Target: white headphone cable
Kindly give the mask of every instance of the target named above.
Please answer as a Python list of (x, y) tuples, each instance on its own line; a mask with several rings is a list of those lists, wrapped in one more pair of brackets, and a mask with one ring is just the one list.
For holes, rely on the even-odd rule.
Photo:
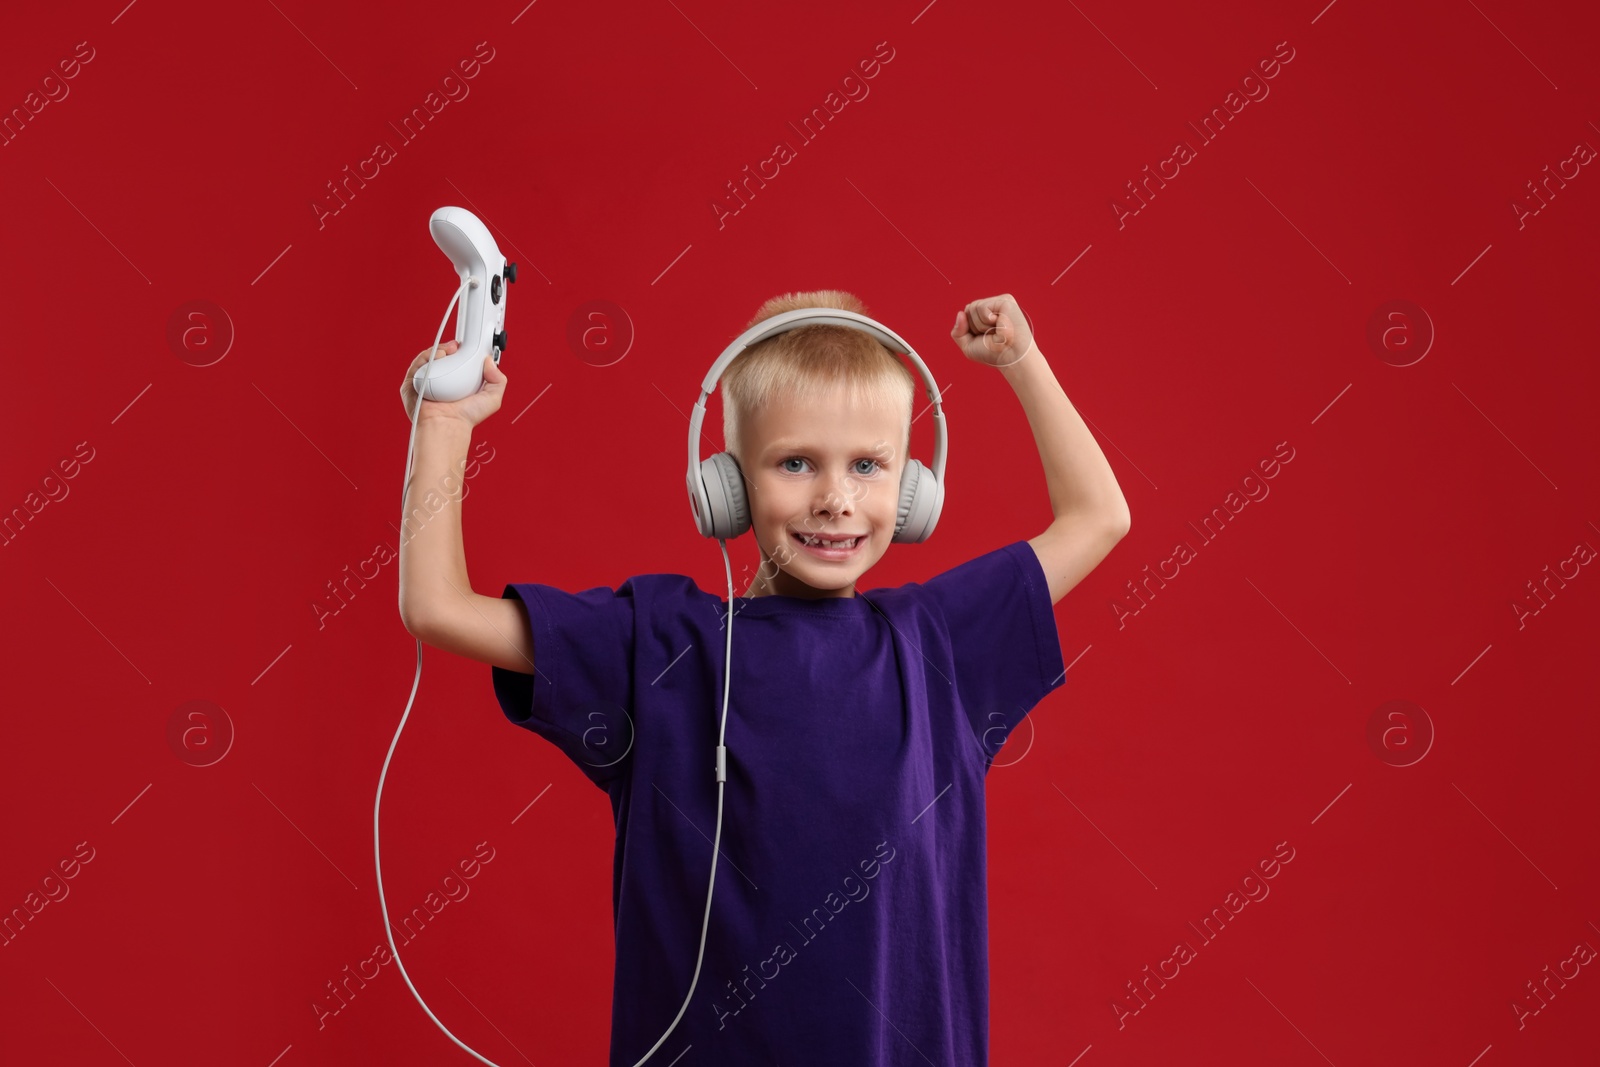
[(726, 754), (725, 735), (729, 692), (731, 677), (731, 631), (734, 612), (731, 567), (728, 559), (725, 540), (719, 538), (718, 543), (723, 555), (729, 590), (728, 605), (728, 629), (725, 653), (724, 700), (716, 757), (715, 771), (718, 788), (717, 819), (713, 843), (713, 859), (699, 949), (694, 974), (685, 1000), (673, 1022), (650, 1049), (633, 1067), (639, 1067), (657, 1051), (681, 1019), (690, 1001), (700, 973), (709, 922), (722, 823), (724, 790), (726, 778)]

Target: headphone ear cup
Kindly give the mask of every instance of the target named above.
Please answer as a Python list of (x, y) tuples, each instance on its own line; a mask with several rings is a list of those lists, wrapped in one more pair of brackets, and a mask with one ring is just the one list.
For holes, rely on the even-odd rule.
[(942, 511), (944, 491), (934, 472), (916, 459), (909, 459), (901, 477), (896, 530), (891, 541), (899, 543), (920, 543), (930, 536)]
[(749, 529), (751, 518), (744, 487), (742, 473), (734, 457), (727, 452), (719, 452), (701, 460), (700, 475), (709, 507), (709, 532), (702, 525), (701, 532), (706, 536), (730, 541)]

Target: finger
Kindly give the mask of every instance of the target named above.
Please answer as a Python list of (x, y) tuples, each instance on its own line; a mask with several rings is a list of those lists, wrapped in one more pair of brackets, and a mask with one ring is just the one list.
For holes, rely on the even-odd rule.
[[(441, 354), (451, 354), (459, 348), (459, 343), (453, 339), (437, 346), (438, 350)], [(419, 360), (426, 361), (435, 349), (424, 349), (419, 354), (417, 358)]]
[(1004, 348), (1012, 341), (1014, 331), (1008, 317), (1004, 317), (997, 313), (994, 318), (988, 320), (988, 324), (985, 329), (983, 339), (985, 346), (993, 352)]

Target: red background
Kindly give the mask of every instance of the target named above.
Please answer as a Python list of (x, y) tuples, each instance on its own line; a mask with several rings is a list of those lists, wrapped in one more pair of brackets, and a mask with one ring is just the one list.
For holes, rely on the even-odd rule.
[[(955, 308), (998, 292), (1017, 296), (1061, 385), (1093, 428), (1131, 505), (1132, 533), (1056, 607), (1068, 682), (1036, 708), (989, 776), (993, 1063), (1513, 1064), (1595, 1063), (1600, 979), (1586, 966), (1518, 1026), (1529, 983), (1599, 938), (1594, 647), (1600, 580), (1570, 557), (1597, 547), (1593, 288), (1600, 182), (1587, 165), (1521, 221), (1512, 205), (1581, 143), (1600, 145), (1592, 10), (1504, 3), (1153, 5), (812, 4), (488, 5), (165, 4), (113, 2), (10, 14), (0, 104), (9, 114), (86, 40), (94, 57), (0, 149), (10, 352), (0, 502), (5, 514), (70, 489), (7, 532), (0, 559), (7, 655), (0, 908), (9, 915), (84, 841), (94, 857), (0, 949), (1, 1056), (9, 1062), (259, 1065), (471, 1063), (424, 1015), (391, 964), (318, 1027), (317, 998), (384, 940), (372, 862), (373, 791), (413, 681), (416, 646), (398, 620), (395, 562), (317, 625), (327, 586), (395, 540), (408, 427), (395, 391), (407, 362), (431, 341), (454, 281), (425, 224), (446, 203), (478, 212), (521, 272), (509, 306), (506, 405), (474, 435), (493, 450), (469, 485), (465, 536), (475, 589), (539, 580), (576, 591), (646, 572), (682, 572), (725, 594), (721, 554), (695, 532), (683, 488), (686, 415), (707, 367), (766, 297), (793, 289), (843, 287), (917, 347), (945, 389), (952, 448), (938, 536), (891, 551), (861, 588), (913, 582), (1043, 529), (1051, 519), (1042, 466), (1014, 393), (946, 340)], [(503, 721), (486, 666), (432, 650), (384, 791), (385, 889), (392, 909), (413, 907), (484, 840), (495, 856), (402, 957), (433, 1010), (464, 1040), (498, 1063), (603, 1063), (609, 1023), (611, 815), (605, 797), (551, 746)], [(1190, 929), (1283, 841), (1295, 855), (1211, 944)], [(811, 144), (789, 130), (886, 40), (894, 56)], [(1211, 144), (1190, 130), (1282, 43), (1294, 55)], [(410, 144), (391, 129), (485, 40), (494, 55)], [(1211, 543), (1193, 529), (1285, 441), (1294, 454)], [(798, 155), (720, 228), (712, 204), (782, 138)], [(1113, 202), (1183, 139), (1198, 155), (1120, 226)], [(1183, 938), (1199, 953), (1135, 1015), (1112, 1007)], [(397, 155), (320, 224), (314, 204), (382, 139)], [(599, 350), (568, 344), (578, 310), (598, 299), (620, 308)], [(1129, 587), (1186, 540), (1197, 555), (1138, 609)], [(197, 299), (220, 306), (184, 344), (167, 337)], [(217, 706), (185, 743), (168, 734), (190, 700)], [(1374, 347), (1367, 324), (1393, 299), (1413, 309)], [(1373, 744), (1368, 724), (1396, 699), (1414, 706)], [(736, 573), (757, 561), (747, 537), (729, 546)], [(928, 459), (932, 430), (920, 420), (912, 452)], [(52, 479), (83, 441), (93, 458)]]

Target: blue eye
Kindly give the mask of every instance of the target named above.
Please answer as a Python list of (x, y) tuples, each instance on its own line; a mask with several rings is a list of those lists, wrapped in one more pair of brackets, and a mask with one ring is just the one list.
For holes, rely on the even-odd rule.
[[(870, 470), (856, 470), (855, 474), (868, 475), (876, 473), (881, 469), (881, 465), (874, 459), (863, 458), (858, 460), (857, 464), (866, 463), (872, 465)], [(802, 472), (791, 469), (786, 465), (792, 462), (807, 462), (800, 456), (791, 456), (781, 461), (781, 466), (786, 473), (797, 474)]]

